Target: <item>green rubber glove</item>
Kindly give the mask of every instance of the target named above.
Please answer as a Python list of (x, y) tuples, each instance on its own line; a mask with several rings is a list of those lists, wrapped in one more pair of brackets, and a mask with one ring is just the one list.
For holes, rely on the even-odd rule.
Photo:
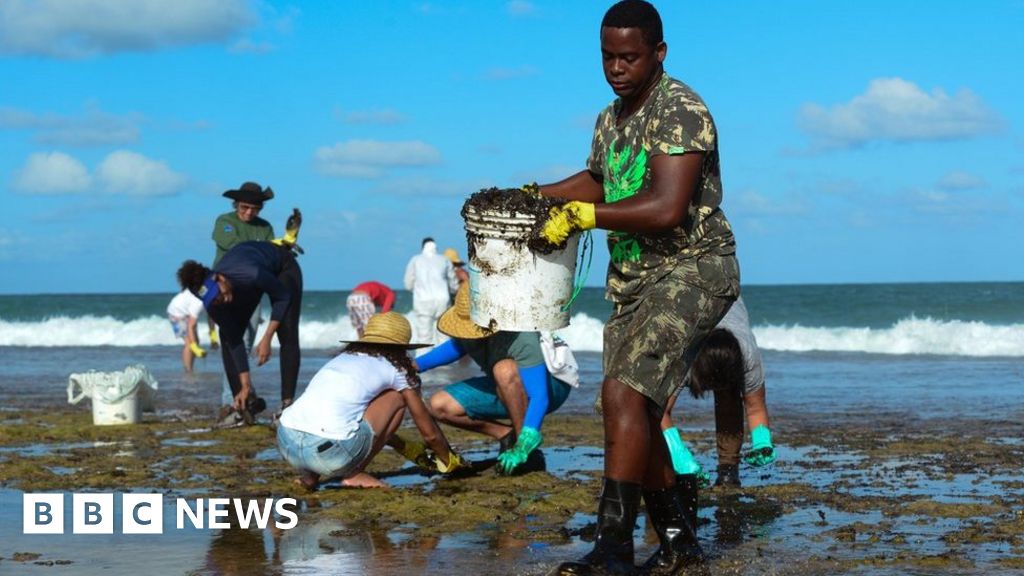
[(420, 467), (429, 469), (434, 467), (434, 463), (425, 444), (419, 441), (405, 438), (396, 433), (392, 437), (390, 445), (406, 459)]
[(703, 471), (701, 465), (696, 460), (684, 441), (681, 437), (679, 430), (674, 426), (663, 431), (664, 436), (670, 452), (672, 463), (675, 473), (679, 475), (695, 474), (699, 474)]
[(752, 445), (751, 450), (744, 459), (746, 463), (756, 467), (761, 467), (775, 462), (777, 458), (772, 442), (770, 430), (766, 426), (762, 425), (755, 428), (751, 431), (751, 441)]
[(523, 427), (518, 436), (515, 446), (511, 449), (499, 455), (497, 467), (499, 473), (506, 474), (510, 474), (518, 467), (525, 463), (530, 453), (542, 444), (543, 438), (539, 430), (531, 427)]

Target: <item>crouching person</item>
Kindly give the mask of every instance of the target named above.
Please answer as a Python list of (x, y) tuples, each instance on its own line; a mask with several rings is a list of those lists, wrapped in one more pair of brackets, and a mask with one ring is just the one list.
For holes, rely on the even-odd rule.
[(404, 316), (394, 311), (371, 316), (361, 339), (347, 342), (346, 347), (316, 373), (301, 396), (282, 413), (278, 430), (278, 447), (286, 461), (300, 472), (300, 482), (308, 489), (316, 489), (322, 480), (340, 478), (344, 486), (366, 488), (387, 486), (383, 482), (365, 472), (365, 468), (395, 433), (408, 410), (426, 445), (433, 451), (436, 465), (440, 472), (450, 472), (464, 465), (428, 411), (420, 394), (420, 380), (406, 351), (427, 345), (410, 344), (411, 326)]

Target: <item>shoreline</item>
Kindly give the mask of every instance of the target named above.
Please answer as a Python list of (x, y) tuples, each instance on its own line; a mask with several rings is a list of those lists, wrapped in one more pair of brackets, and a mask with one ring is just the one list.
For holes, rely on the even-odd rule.
[[(594, 415), (551, 415), (545, 424), (544, 470), (511, 477), (497, 476), (492, 467), (497, 445), (446, 427), (454, 444), (474, 463), (477, 476), (454, 479), (425, 474), (386, 448), (368, 470), (394, 487), (383, 490), (340, 489), (336, 483), (309, 495), (291, 483), (294, 475), (278, 455), (270, 428), (266, 425), (212, 431), (205, 406), (148, 415), (136, 426), (94, 427), (87, 411), (70, 407), (0, 412), (0, 489), (14, 499), (19, 491), (108, 492), (159, 492), (168, 497), (294, 497), (303, 502), (298, 525), (314, 532), (327, 525), (334, 537), (361, 535), (403, 545), (355, 556), (368, 573), (388, 573), (383, 566), (438, 562), (470, 572), (494, 574), (541, 574), (559, 560), (586, 553), (603, 463), (601, 421)], [(1024, 568), (1024, 482), (1019, 474), (1024, 448), (1015, 414), (994, 418), (910, 418), (900, 409), (867, 417), (852, 410), (827, 416), (772, 406), (780, 460), (767, 475), (744, 466), (742, 488), (702, 490), (699, 535), (713, 573), (854, 573), (860, 570), (931, 573), (987, 573)], [(60, 552), (42, 552), (17, 531), (3, 540), (0, 566), (40, 553), (26, 563), (67, 561), (88, 572), (91, 536), (64, 535)], [(704, 465), (713, 468), (713, 423), (706, 417), (688, 423), (682, 431)], [(19, 506), (0, 519), (18, 529)], [(655, 544), (649, 535), (636, 557), (641, 561)], [(260, 568), (265, 573), (285, 573), (288, 563)], [(312, 556), (326, 562), (335, 552), (314, 549)], [(213, 529), (195, 539), (217, 541)], [(230, 573), (200, 569), (196, 574)], [(494, 554), (507, 559), (495, 565)]]

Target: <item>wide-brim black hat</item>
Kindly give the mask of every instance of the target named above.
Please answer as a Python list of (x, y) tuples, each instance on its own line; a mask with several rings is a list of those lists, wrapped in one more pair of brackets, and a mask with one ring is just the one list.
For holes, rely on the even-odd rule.
[(254, 182), (245, 182), (237, 189), (228, 190), (223, 193), (223, 196), (237, 201), (255, 204), (261, 204), (273, 198), (275, 193), (269, 186), (265, 188)]

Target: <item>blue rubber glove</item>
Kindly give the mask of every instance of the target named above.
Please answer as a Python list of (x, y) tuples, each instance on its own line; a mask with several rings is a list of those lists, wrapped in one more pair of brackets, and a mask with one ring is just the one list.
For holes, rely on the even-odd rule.
[(744, 459), (746, 463), (756, 467), (761, 467), (775, 462), (777, 458), (772, 442), (770, 430), (766, 426), (762, 425), (755, 428), (751, 431), (751, 441), (752, 445), (751, 450)]
[(515, 446), (511, 449), (499, 455), (497, 467), (499, 473), (510, 474), (518, 467), (525, 463), (530, 453), (542, 444), (543, 439), (540, 431), (534, 428), (524, 426), (518, 436)]
[(424, 372), (433, 368), (454, 362), (463, 356), (465, 352), (454, 339), (449, 339), (434, 348), (425, 354), (415, 359), (419, 372)]

